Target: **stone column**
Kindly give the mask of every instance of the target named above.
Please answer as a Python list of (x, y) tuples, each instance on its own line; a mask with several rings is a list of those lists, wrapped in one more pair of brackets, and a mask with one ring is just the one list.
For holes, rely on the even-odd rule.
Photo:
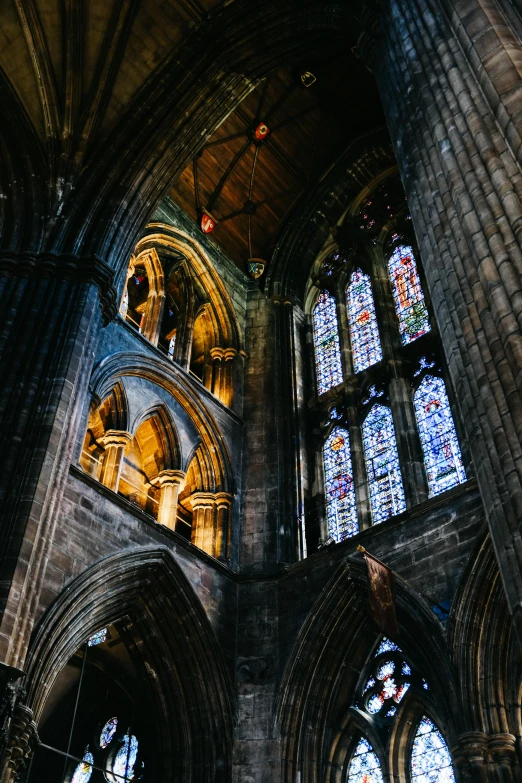
[(215, 494), (216, 510), (216, 525), (215, 544), (214, 549), (218, 558), (223, 559), (229, 559), (230, 555), (231, 524), (231, 514), (232, 496), (228, 493), (220, 492)]
[(113, 491), (117, 493), (123, 462), (124, 454), (127, 447), (132, 440), (133, 435), (125, 431), (112, 430), (108, 430), (100, 441), (105, 450), (103, 455), (100, 476), (100, 482)]
[(210, 349), (210, 353), (212, 360), (212, 382), (211, 389), (212, 393), (222, 401), (223, 393), (225, 388), (224, 365), (224, 350), (220, 347), (214, 347)]
[(500, 733), (490, 736), (488, 745), (490, 755), (498, 783), (513, 783), (520, 778), (514, 774), (514, 769), (516, 762), (516, 737), (508, 733)]
[(2, 251), (0, 255), (0, 358), (3, 392), (0, 402), (0, 431), (3, 443), (0, 453), (0, 507), (2, 511), (2, 536), (0, 544), (0, 613), (0, 659), (16, 666), (22, 665), (35, 616), (47, 553), (52, 543), (58, 511), (70, 465), (85, 433), (79, 432), (82, 415), (87, 408), (88, 382), (91, 375), (95, 346), (103, 323), (116, 314), (116, 296), (112, 284), (112, 271), (95, 256), (80, 257), (72, 254), (35, 253)]
[(236, 371), (235, 373), (237, 351), (233, 348), (227, 348), (224, 352), (225, 367), (224, 376), (224, 387), (221, 399), (223, 403), (229, 407), (232, 407), (234, 400), (236, 376)]
[(1, 773), (1, 783), (14, 783), (27, 764), (38, 743), (38, 736), (37, 727), (33, 719), (33, 711), (23, 704), (19, 703), (14, 706)]
[(521, 231), (522, 219), (522, 81), (518, 59), (522, 42), (514, 20), (490, 0), (386, 0), (381, 5), (381, 31), (375, 53), (374, 68), (404, 184), (442, 342), (469, 445), (510, 610), (522, 645), (522, 402), (520, 370), (522, 363)]
[(186, 480), (186, 473), (182, 471), (169, 469), (161, 472), (153, 479), (151, 483), (160, 488), (160, 493), (157, 522), (166, 526), (171, 530), (175, 530), (176, 526), (178, 499), (179, 493), (184, 488)]
[(192, 535), (191, 540), (193, 544), (214, 557), (218, 556), (220, 552), (216, 552), (215, 539), (216, 496), (212, 493), (206, 492), (196, 492), (189, 497), (186, 502), (193, 514), (192, 531)]
[(481, 732), (470, 731), (462, 734), (458, 741), (457, 745), (452, 751), (452, 756), (455, 764), (460, 774), (460, 779), (466, 783), (488, 783), (488, 779), (486, 765), (488, 746), (488, 736)]

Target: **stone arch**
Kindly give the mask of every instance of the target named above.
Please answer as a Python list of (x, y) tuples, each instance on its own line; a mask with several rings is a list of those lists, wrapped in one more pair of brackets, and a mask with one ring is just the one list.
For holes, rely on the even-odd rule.
[(40, 719), (46, 698), (58, 673), (83, 642), (98, 629), (116, 621), (129, 621), (134, 652), (140, 657), (158, 716), (160, 753), (163, 764), (161, 780), (223, 781), (227, 779), (231, 753), (233, 717), (232, 685), (221, 651), (202, 605), (179, 567), (165, 548), (139, 550), (106, 558), (90, 568), (69, 584), (41, 620), (35, 633), (27, 659), (26, 704), (33, 712), (36, 722)]
[(177, 469), (181, 469), (182, 461), (182, 454), (177, 429), (172, 416), (166, 405), (163, 402), (141, 411), (136, 417), (133, 427), (134, 435), (142, 425), (149, 420), (155, 419), (158, 423), (158, 435), (161, 441), (163, 457), (163, 461), (162, 470)]
[(108, 431), (124, 432), (128, 430), (129, 424), (129, 411), (127, 395), (123, 383), (117, 381), (109, 392), (102, 400), (96, 395), (92, 396), (89, 413), (86, 432), (80, 456), (80, 463), (85, 471), (98, 478), (100, 470), (101, 458), (103, 452), (103, 438)]
[(147, 299), (140, 327), (141, 334), (153, 344), (157, 345), (165, 297), (165, 290), (163, 269), (157, 252), (153, 246), (131, 256), (127, 273), (126, 292), (128, 289), (129, 283), (137, 267), (144, 267), (148, 283)]
[[(282, 748), (283, 781), (295, 781), (297, 772), (301, 772), (301, 782), (306, 783), (318, 779), (342, 745), (347, 729), (347, 708), (353, 698), (360, 673), (378, 636), (377, 628), (367, 615), (367, 590), (365, 565), (349, 561), (338, 568), (307, 617), (282, 676), (279, 699), (276, 708), (276, 722), (281, 732)], [(405, 582), (395, 574), (396, 605), (399, 634), (397, 641), (427, 679), (444, 726), (450, 746), (460, 731), (459, 701), (450, 660), (442, 627), (423, 599)]]
[[(133, 352), (126, 352), (112, 355), (103, 360), (94, 371), (91, 381), (92, 390), (98, 397), (104, 396), (106, 388), (111, 388), (116, 380), (128, 376), (136, 376), (145, 378), (170, 393), (179, 403), (191, 418), (201, 438), (201, 444), (211, 469), (213, 492), (222, 491), (233, 494), (235, 490), (235, 480), (230, 455), (217, 424), (209, 410), (194, 394), (189, 380), (172, 372), (171, 365), (167, 360), (163, 361)], [(188, 465), (184, 463), (183, 467), (184, 471)]]

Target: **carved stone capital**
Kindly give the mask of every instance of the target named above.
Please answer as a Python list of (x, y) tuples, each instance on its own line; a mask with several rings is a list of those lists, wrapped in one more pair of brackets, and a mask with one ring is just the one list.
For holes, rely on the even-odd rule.
[(113, 430), (107, 430), (101, 439), (99, 439), (100, 444), (106, 449), (112, 447), (122, 447), (126, 448), (129, 443), (131, 442), (133, 437), (131, 433), (125, 431)]
[(499, 733), (490, 736), (488, 741), (489, 751), (491, 755), (496, 762), (503, 763), (512, 764), (515, 759), (516, 747), (516, 737), (508, 733)]
[(214, 347), (210, 349), (210, 354), (213, 360), (218, 359), (220, 359), (219, 360), (223, 358), (225, 354), (224, 349), (218, 346)]
[(167, 469), (162, 471), (155, 477), (151, 480), (151, 484), (158, 487), (169, 486), (176, 486), (180, 491), (184, 488), (186, 480), (186, 474), (184, 471)]
[(488, 753), (488, 735), (482, 732), (469, 731), (463, 734), (459, 737), (457, 744), (452, 750), (452, 754), (456, 765), (461, 768), (467, 765), (473, 766), (477, 764), (483, 765)]
[(209, 508), (214, 508), (216, 504), (216, 495), (212, 493), (201, 491), (193, 493), (184, 501), (190, 510), (194, 511), (198, 509)]
[(116, 291), (113, 285), (114, 272), (109, 266), (96, 256), (80, 256), (73, 254), (60, 254), (49, 252), (42, 253), (2, 251), (0, 255), (0, 276), (67, 280), (76, 283), (93, 283), (99, 290), (103, 322), (108, 323), (114, 318), (117, 312), (117, 298)]

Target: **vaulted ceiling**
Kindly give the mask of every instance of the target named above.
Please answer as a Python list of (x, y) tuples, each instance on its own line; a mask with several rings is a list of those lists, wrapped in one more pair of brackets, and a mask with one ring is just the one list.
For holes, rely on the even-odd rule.
[[(161, 198), (168, 191), (196, 220), (198, 208), (211, 206), (219, 221), (213, 237), (242, 268), (250, 255), (267, 257), (287, 216), (315, 185), (350, 141), (383, 122), (372, 77), (353, 52), (360, 30), (357, 20), (359, 0), (349, 3), (339, 0), (134, 0), (5, 0), (0, 9), (0, 243), (4, 248), (97, 254), (121, 274), (131, 249)], [(251, 142), (256, 119), (269, 122), (270, 134), (258, 146)], [(317, 78), (312, 86), (304, 87), (300, 76), (308, 70)]]

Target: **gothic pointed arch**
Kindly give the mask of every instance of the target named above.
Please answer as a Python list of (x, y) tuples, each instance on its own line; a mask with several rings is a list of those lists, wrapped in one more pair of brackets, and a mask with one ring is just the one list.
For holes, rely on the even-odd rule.
[(58, 674), (76, 650), (93, 634), (107, 625), (118, 622), (124, 625), (158, 718), (158, 738), (162, 780), (173, 781), (180, 778), (207, 781), (226, 780), (231, 751), (233, 716), (232, 685), (223, 654), (199, 599), (169, 552), (163, 548), (139, 550), (106, 558), (90, 568), (70, 583), (40, 621), (27, 658), (27, 705), (33, 712), (37, 723), (41, 718), (47, 696)]
[(165, 404), (161, 403), (145, 409), (139, 412), (134, 421), (133, 426), (134, 433), (136, 433), (143, 424), (150, 420), (156, 422), (156, 428), (161, 446), (161, 458), (162, 462), (160, 470), (181, 469), (182, 460), (182, 456), (178, 433), (173, 417)]

